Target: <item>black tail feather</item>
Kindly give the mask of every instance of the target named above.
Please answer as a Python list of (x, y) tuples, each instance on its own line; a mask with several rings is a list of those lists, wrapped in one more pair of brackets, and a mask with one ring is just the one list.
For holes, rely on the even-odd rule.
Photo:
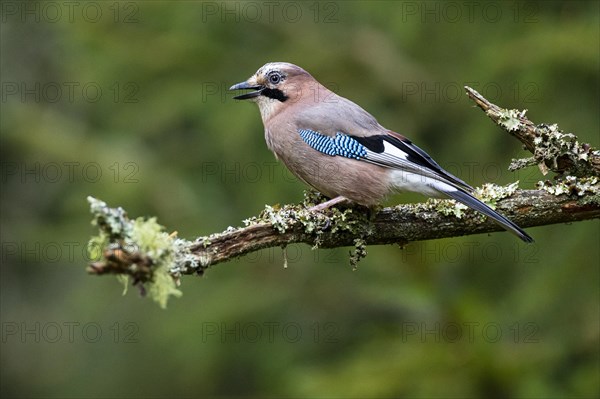
[(466, 192), (459, 190), (444, 190), (442, 193), (457, 201), (458, 201), (471, 208), (489, 217), (504, 228), (517, 236), (525, 242), (530, 243), (534, 242), (534, 239), (513, 222), (495, 211), (479, 200)]

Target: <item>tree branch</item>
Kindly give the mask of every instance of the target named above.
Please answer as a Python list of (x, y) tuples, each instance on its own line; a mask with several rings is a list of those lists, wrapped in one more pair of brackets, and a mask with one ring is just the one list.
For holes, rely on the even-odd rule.
[[(410, 242), (499, 231), (503, 229), (473, 210), (451, 200), (430, 200), (420, 204), (407, 204), (381, 209), (368, 209), (361, 206), (332, 208), (322, 212), (312, 212), (306, 209), (324, 200), (318, 193), (307, 193), (303, 204), (287, 205), (277, 209), (269, 206), (258, 216), (244, 221), (245, 227), (233, 228), (191, 241), (177, 238), (175, 234), (168, 235), (154, 218), (130, 220), (122, 208), (110, 208), (103, 202), (89, 197), (95, 224), (100, 228), (100, 235), (90, 241), (91, 252), (100, 259), (89, 266), (88, 271), (93, 274), (114, 274), (131, 276), (140, 289), (147, 289), (153, 297), (164, 306), (169, 295), (179, 294), (176, 285), (183, 274), (203, 274), (208, 267), (265, 248), (301, 243), (323, 248), (356, 246), (349, 262), (355, 264), (366, 255), (365, 245), (393, 244), (405, 245)], [(534, 157), (512, 161), (511, 168), (516, 169), (537, 164), (546, 173), (550, 170), (559, 174), (559, 178), (552, 182), (538, 182), (538, 190), (517, 190), (517, 182), (505, 187), (487, 184), (475, 191), (477, 196), (523, 227), (530, 227), (600, 218), (600, 153), (587, 144), (580, 144), (575, 135), (562, 133), (556, 125), (535, 125), (525, 117), (525, 111), (506, 110), (492, 104), (471, 88), (465, 87), (467, 94), (496, 123), (521, 141)]]
[(585, 143), (579, 143), (576, 136), (570, 133), (565, 134), (561, 132), (556, 124), (549, 125), (545, 124), (536, 125), (525, 116), (526, 110), (522, 111), (503, 109), (491, 103), (475, 90), (465, 85), (467, 94), (493, 121), (524, 144), (525, 149), (532, 153), (535, 157), (523, 160), (514, 160), (509, 169), (514, 170), (537, 163), (544, 174), (549, 170), (560, 174), (567, 173), (573, 176), (583, 177), (588, 176), (600, 176), (600, 152)]

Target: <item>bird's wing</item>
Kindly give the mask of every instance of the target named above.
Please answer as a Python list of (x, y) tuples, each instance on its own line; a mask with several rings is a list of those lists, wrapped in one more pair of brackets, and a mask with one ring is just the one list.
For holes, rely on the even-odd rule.
[(302, 111), (295, 113), (294, 118), (298, 133), (302, 136), (303, 140), (317, 150), (333, 156), (343, 156), (360, 160), (386, 167), (406, 171), (444, 181), (458, 188), (471, 192), (472, 188), (467, 183), (447, 172), (424, 151), (405, 137), (382, 127), (374, 117), (357, 104), (343, 97), (324, 89), (329, 94), (314, 106), (303, 106)]
[(366, 136), (337, 131), (334, 136), (309, 129), (298, 128), (298, 133), (304, 142), (316, 150), (331, 156), (341, 156), (371, 163), (390, 168), (402, 170), (449, 183), (458, 188), (471, 192), (472, 188), (466, 183), (441, 168), (427, 153), (399, 134), (390, 131)]

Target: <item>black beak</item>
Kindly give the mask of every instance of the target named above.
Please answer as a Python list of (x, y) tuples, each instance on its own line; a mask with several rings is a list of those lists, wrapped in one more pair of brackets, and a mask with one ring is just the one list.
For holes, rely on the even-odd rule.
[(229, 90), (256, 90), (251, 92), (240, 95), (233, 97), (234, 99), (241, 100), (248, 99), (256, 97), (260, 95), (264, 89), (264, 86), (258, 85), (251, 85), (246, 82), (241, 82), (230, 87)]

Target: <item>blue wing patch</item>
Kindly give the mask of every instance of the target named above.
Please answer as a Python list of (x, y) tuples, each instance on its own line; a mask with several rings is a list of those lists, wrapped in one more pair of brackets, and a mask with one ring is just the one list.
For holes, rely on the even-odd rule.
[(357, 159), (366, 158), (367, 152), (364, 146), (356, 140), (349, 136), (339, 132), (337, 132), (335, 137), (330, 137), (308, 129), (299, 129), (298, 131), (302, 139), (310, 146), (316, 150), (331, 156), (340, 156)]

